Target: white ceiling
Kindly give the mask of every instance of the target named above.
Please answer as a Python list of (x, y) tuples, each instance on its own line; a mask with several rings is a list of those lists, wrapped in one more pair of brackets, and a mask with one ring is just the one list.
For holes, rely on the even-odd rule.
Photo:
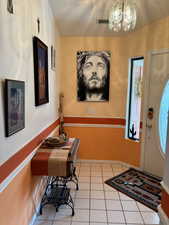
[[(99, 19), (108, 19), (109, 11), (112, 5), (113, 0), (49, 0), (60, 32), (64, 36), (112, 36), (120, 34), (109, 30), (107, 24), (98, 24), (97, 21)], [(169, 16), (169, 0), (135, 0), (138, 18), (137, 16), (137, 22), (136, 29), (137, 29), (147, 24), (164, 17)]]

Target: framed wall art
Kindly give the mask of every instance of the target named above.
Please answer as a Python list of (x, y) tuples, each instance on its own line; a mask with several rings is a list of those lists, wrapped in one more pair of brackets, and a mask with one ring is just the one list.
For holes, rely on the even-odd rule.
[(6, 133), (6, 137), (8, 137), (17, 132), (21, 130), (25, 127), (25, 85), (24, 81), (12, 80), (6, 79), (5, 82), (5, 123)]
[(109, 101), (109, 90), (110, 68), (110, 52), (108, 51), (78, 51), (77, 54), (77, 89), (78, 87), (77, 93), (77, 97), (78, 101), (85, 101), (98, 102)]
[(36, 106), (44, 104), (48, 102), (49, 102), (48, 80), (48, 48), (41, 40), (36, 37), (33, 37), (33, 44), (34, 62), (34, 71), (35, 89), (35, 104)]

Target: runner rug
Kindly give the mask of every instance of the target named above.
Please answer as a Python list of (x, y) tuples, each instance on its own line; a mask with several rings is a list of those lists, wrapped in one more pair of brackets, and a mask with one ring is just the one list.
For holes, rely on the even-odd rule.
[(160, 203), (161, 199), (161, 179), (152, 175), (146, 173), (135, 169), (134, 168), (130, 168), (130, 169), (104, 182), (119, 191), (140, 202), (146, 206), (156, 211), (157, 211), (157, 207)]

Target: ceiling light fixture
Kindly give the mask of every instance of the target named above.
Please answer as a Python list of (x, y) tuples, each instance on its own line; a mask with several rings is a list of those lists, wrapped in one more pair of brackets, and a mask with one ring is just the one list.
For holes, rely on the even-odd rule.
[(134, 3), (133, 0), (114, 0), (113, 3), (113, 5), (110, 11), (108, 25), (109, 23), (109, 29), (116, 31), (114, 32), (125, 31), (129, 31), (134, 29), (136, 25), (137, 16), (136, 15), (136, 8)]

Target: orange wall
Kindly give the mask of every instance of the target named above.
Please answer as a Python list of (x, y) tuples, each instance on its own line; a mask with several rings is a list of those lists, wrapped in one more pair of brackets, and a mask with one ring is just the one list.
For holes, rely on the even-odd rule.
[(99, 127), (101, 128), (95, 127), (73, 127), (69, 126), (71, 127), (65, 127), (65, 130), (70, 136), (79, 138), (80, 140), (80, 145), (78, 153), (78, 158), (82, 159), (93, 160), (113, 160), (122, 161), (126, 163), (128, 163), (132, 165), (139, 166), (140, 148), (140, 144), (138, 143), (127, 140), (124, 139), (124, 129), (122, 128), (115, 128)]
[[(87, 117), (92, 117), (96, 118), (100, 117), (109, 118), (118, 118), (125, 119), (128, 79), (128, 62), (129, 58), (137, 56), (145, 56), (145, 67), (147, 60), (147, 51), (165, 48), (169, 48), (169, 16), (167, 18), (160, 20), (142, 28), (137, 31), (129, 33), (119, 37), (61, 37), (61, 72), (62, 76), (61, 85), (61, 89), (64, 95), (64, 105), (63, 109), (65, 117), (81, 117), (85, 119)], [(125, 130), (113, 128), (114, 129), (104, 128), (82, 128), (76, 124), (76, 127), (72, 127), (66, 128), (70, 134), (78, 137), (80, 135), (83, 140), (80, 149), (79, 158), (96, 159), (107, 159), (124, 161), (135, 165), (139, 165), (140, 155), (140, 144), (131, 142), (124, 139)], [(76, 60), (76, 55), (79, 50), (83, 51), (90, 50), (101, 51), (106, 50), (111, 52), (110, 88), (110, 98), (109, 102), (77, 102), (77, 83)], [(101, 132), (103, 141), (105, 139), (104, 144), (98, 145), (98, 139), (97, 137)], [(85, 148), (85, 142), (90, 142), (87, 140), (92, 140), (92, 146), (89, 148)], [(103, 145), (106, 144), (106, 150), (103, 152)], [(94, 129), (96, 137), (90, 132)], [(114, 148), (114, 140), (115, 138), (116, 148)], [(94, 138), (90, 139), (90, 134)]]
[[(127, 91), (128, 79), (128, 62), (129, 58), (136, 56), (146, 56), (149, 50), (155, 50), (165, 48), (169, 48), (169, 17), (160, 20), (142, 28), (137, 31), (133, 32), (126, 33), (125, 35), (118, 37), (61, 37), (61, 89), (64, 94), (64, 116), (97, 117), (116, 117), (125, 118), (126, 104)], [(77, 84), (76, 57), (77, 51), (86, 51), (88, 50), (94, 50), (99, 51), (106, 50), (111, 52), (111, 56), (110, 85), (110, 98), (109, 102), (77, 102)]]
[[(4, 190), (4, 191), (0, 193), (0, 225), (28, 225), (32, 219), (32, 216), (35, 214), (36, 210), (35, 210), (42, 197), (42, 194), (44, 190), (45, 181), (44, 178), (32, 176), (31, 171), (31, 163), (29, 162), (10, 183)], [(17, 168), (40, 143), (56, 128), (59, 123), (59, 120), (57, 120), (47, 128), (32, 140), (9, 159), (5, 163), (0, 166), (0, 173), (1, 175), (0, 179), (0, 183), (10, 176), (10, 173)], [(58, 135), (57, 129), (54, 135)]]
[[(35, 213), (35, 207), (40, 200), (40, 198), (42, 190), (42, 186), (40, 186), (40, 183), (41, 177), (32, 177), (30, 163), (14, 178), (14, 179), (2, 193), (0, 193), (0, 224), (3, 225), (28, 225), (30, 222), (34, 213)], [(38, 187), (38, 192), (36, 193), (35, 191)]]

